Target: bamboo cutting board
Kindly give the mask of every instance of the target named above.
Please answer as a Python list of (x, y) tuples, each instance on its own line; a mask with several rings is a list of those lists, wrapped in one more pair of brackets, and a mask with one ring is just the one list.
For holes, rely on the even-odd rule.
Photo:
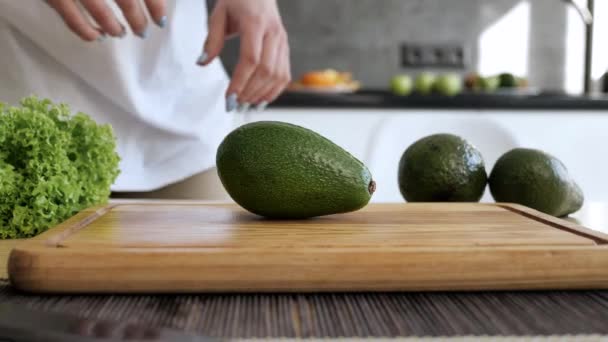
[(25, 291), (71, 293), (78, 292), (135, 293), (263, 291), (384, 291), (608, 288), (608, 236), (518, 205), (472, 204), (371, 204), (358, 212), (299, 221), (264, 220), (230, 204), (156, 202), (116, 204), (84, 211), (57, 227), (15, 248), (9, 258), (9, 277), (15, 287)]

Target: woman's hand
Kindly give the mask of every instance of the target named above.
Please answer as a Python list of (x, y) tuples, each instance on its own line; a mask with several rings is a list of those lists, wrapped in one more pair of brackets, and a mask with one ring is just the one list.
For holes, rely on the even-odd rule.
[[(126, 33), (125, 27), (119, 21), (108, 5), (105, 0), (46, 0), (49, 5), (56, 10), (70, 29), (81, 38), (86, 41), (102, 40), (108, 34), (115, 37), (123, 37)], [(115, 0), (117, 4), (120, 8), (132, 31), (141, 38), (146, 38), (148, 22), (144, 9), (140, 0)], [(161, 27), (165, 25), (167, 18), (165, 14), (165, 0), (144, 0), (145, 6), (152, 19)], [(96, 23), (98, 27), (88, 20), (83, 11), (87, 11)]]
[(201, 65), (206, 65), (219, 55), (224, 45), (225, 40), (237, 35), (241, 37), (239, 60), (226, 93), (227, 99), (227, 110), (232, 112), (239, 104), (245, 109), (252, 105), (256, 105), (260, 111), (269, 103), (276, 99), (289, 83), (291, 79), (289, 49), (287, 36), (277, 7), (276, 0), (218, 0), (209, 20), (209, 34), (204, 46), (204, 51), (197, 62)]

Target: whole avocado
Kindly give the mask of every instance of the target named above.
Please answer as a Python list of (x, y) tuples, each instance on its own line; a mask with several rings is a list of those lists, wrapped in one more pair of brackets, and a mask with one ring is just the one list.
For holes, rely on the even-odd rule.
[(485, 190), (487, 183), (487, 175), (482, 155), (477, 149), (465, 140), (458, 136), (450, 134), (435, 134), (418, 140), (406, 149), (400, 160), (398, 174), (398, 181), (401, 194), (407, 202), (476, 202), (480, 200)]
[(504, 154), (498, 159), (491, 172), (489, 182), (490, 191), (495, 201), (521, 204), (553, 216), (562, 217), (578, 211), (583, 206), (584, 198), (581, 188), (569, 175), (568, 171), (563, 163), (553, 156), (540, 150), (525, 148), (515, 148)]
[(375, 184), (369, 171), (365, 165), (339, 146), (314, 131), (292, 124), (274, 121), (260, 121), (243, 125), (228, 134), (218, 148), (216, 159), (218, 174), (224, 187), (235, 202), (248, 211), (267, 218), (286, 219), (301, 219), (325, 215), (350, 212), (363, 208), (370, 200), (375, 188)]
[(513, 88), (517, 87), (517, 83), (518, 83), (516, 76), (510, 73), (502, 73), (498, 75), (499, 83), (499, 87), (504, 88)]

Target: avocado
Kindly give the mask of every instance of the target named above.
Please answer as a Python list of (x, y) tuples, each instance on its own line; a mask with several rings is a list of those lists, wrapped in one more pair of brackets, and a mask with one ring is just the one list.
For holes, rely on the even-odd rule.
[(369, 170), (364, 164), (339, 146), (314, 131), (292, 124), (274, 121), (260, 121), (242, 125), (227, 135), (218, 148), (216, 158), (217, 171), (222, 184), (233, 200), (246, 210), (263, 217), (281, 219), (301, 219), (324, 215), (344, 213), (359, 210), (368, 204), (376, 186)]
[(491, 172), (489, 180), (490, 191), (496, 202), (517, 203), (557, 217), (566, 216), (579, 210), (583, 206), (584, 198), (581, 188), (570, 176), (567, 169), (563, 163), (552, 155), (536, 149), (524, 148), (515, 148), (504, 154), (498, 159)]
[(518, 86), (518, 82), (516, 77), (513, 74), (509, 73), (503, 73), (498, 75), (499, 83), (499, 87), (504, 88), (514, 88)]
[(472, 145), (461, 137), (450, 134), (435, 134), (421, 139), (415, 142), (405, 150), (400, 160), (398, 174), (398, 181), (401, 194), (407, 202), (476, 202), (480, 200), (485, 190), (487, 183), (487, 175), (483, 158), (480, 152)]

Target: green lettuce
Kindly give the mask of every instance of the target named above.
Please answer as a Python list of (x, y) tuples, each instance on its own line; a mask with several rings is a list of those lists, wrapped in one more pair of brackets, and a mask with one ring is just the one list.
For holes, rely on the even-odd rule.
[(84, 113), (72, 114), (66, 104), (56, 104), (47, 99), (40, 99), (33, 96), (22, 99), (21, 106), (10, 107), (0, 102), (0, 239), (25, 238), (34, 236), (63, 221), (85, 208), (106, 203), (110, 195), (110, 187), (120, 172), (118, 167), (120, 159), (116, 151), (116, 140), (111, 126), (98, 124)]

